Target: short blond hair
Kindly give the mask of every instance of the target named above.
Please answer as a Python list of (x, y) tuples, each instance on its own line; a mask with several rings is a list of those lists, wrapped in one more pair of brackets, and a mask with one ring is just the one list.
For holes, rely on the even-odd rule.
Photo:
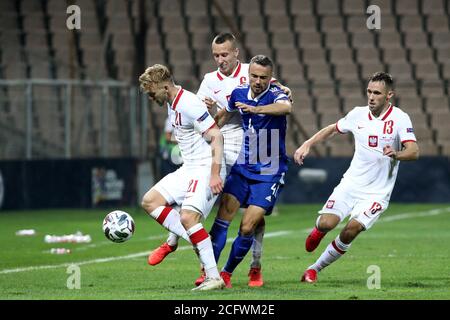
[(173, 80), (172, 75), (170, 71), (166, 66), (160, 64), (156, 64), (152, 66), (147, 68), (143, 74), (139, 77), (140, 86), (142, 90), (146, 91), (148, 86), (152, 83), (170, 82), (173, 83)]

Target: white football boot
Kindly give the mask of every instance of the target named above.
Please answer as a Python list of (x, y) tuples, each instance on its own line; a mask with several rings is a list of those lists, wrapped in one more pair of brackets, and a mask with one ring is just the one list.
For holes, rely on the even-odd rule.
[(204, 282), (203, 282), (198, 286), (192, 289), (192, 291), (205, 291), (219, 289), (223, 289), (225, 286), (225, 284), (222, 278), (210, 278), (206, 277)]

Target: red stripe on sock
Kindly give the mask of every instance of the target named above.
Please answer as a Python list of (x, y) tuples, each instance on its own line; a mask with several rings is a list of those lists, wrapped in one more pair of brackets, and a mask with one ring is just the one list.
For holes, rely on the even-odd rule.
[(169, 207), (165, 207), (160, 214), (157, 219), (156, 219), (158, 223), (163, 224), (163, 223), (168, 215), (172, 209), (172, 208), (168, 206)]
[(335, 244), (335, 240), (333, 240), (332, 243), (332, 245), (337, 252), (341, 254), (345, 254), (345, 251), (343, 251), (337, 247), (336, 242)]
[(193, 245), (195, 245), (200, 242), (208, 238), (209, 236), (205, 229), (203, 228), (194, 233), (190, 236), (190, 239)]

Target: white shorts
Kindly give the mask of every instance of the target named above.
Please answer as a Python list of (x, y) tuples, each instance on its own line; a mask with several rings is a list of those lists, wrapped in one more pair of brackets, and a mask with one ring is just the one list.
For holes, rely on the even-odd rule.
[[(160, 193), (166, 200), (171, 205), (175, 203), (181, 206), (181, 209), (191, 210), (199, 213), (206, 219), (212, 208), (218, 196), (213, 194), (209, 186), (210, 180), (210, 166), (189, 167), (183, 166), (177, 170), (169, 174), (162, 179), (154, 186), (152, 188)], [(225, 169), (222, 165), (221, 176), (224, 182), (225, 176)]]
[(319, 214), (333, 214), (338, 216), (341, 221), (350, 215), (350, 219), (354, 219), (363, 225), (366, 230), (370, 229), (374, 223), (378, 220), (379, 216), (388, 208), (389, 202), (385, 195), (380, 195), (365, 193), (359, 190), (356, 190), (354, 186), (348, 186), (345, 182), (341, 182), (334, 190), (323, 207), (319, 212)]
[(226, 174), (228, 175), (230, 171), (232, 166), (234, 165), (237, 160), (241, 150), (243, 137), (243, 132), (242, 128), (231, 131), (227, 131), (223, 133), (224, 137), (224, 156), (226, 167)]

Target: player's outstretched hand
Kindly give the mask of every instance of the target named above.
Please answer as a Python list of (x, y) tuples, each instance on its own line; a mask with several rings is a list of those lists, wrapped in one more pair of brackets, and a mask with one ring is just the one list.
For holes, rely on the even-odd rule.
[(396, 159), (396, 155), (397, 155), (395, 150), (391, 147), (393, 146), (388, 145), (383, 148), (383, 155), (385, 155), (394, 159)]
[(218, 175), (212, 175), (210, 181), (210, 187), (213, 193), (214, 194), (218, 194), (222, 192), (223, 190), (223, 182), (220, 176)]
[(309, 145), (304, 143), (295, 151), (294, 156), (294, 160), (297, 164), (302, 165), (305, 158), (309, 153), (310, 148)]

